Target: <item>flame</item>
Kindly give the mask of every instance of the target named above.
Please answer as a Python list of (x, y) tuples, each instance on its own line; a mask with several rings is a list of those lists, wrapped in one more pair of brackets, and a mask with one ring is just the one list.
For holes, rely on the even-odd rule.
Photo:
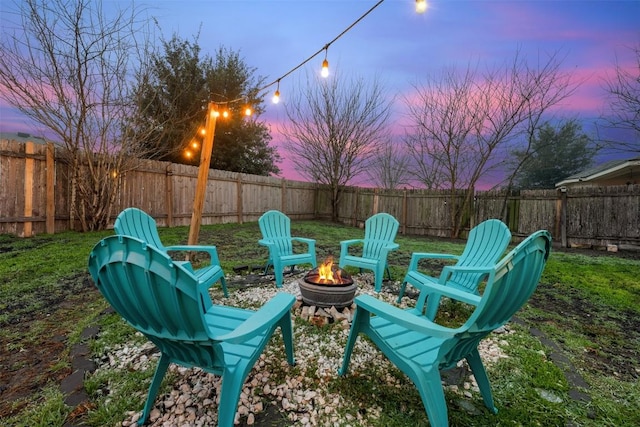
[(318, 283), (342, 283), (342, 279), (339, 271), (334, 271), (333, 267), (334, 263), (332, 258), (329, 258), (319, 266), (318, 271)]

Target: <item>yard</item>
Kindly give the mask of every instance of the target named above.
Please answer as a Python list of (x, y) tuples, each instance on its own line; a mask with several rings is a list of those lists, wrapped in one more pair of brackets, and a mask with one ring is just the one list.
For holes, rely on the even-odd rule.
[[(640, 280), (640, 255), (636, 252), (563, 251), (555, 249), (537, 291), (506, 330), (489, 338), (485, 355), (499, 413), (495, 416), (486, 410), (464, 366), (447, 375), (447, 400), (451, 425), (640, 425)], [(106, 303), (94, 288), (85, 267), (91, 247), (110, 232), (95, 233), (67, 233), (23, 239), (0, 235), (0, 417), (5, 425), (62, 425), (66, 422), (96, 426), (130, 422), (141, 408), (155, 361), (153, 351), (115, 315), (108, 312)], [(270, 425), (353, 425), (380, 426), (429, 425), (415, 387), (365, 340), (359, 339), (349, 375), (343, 378), (336, 376), (347, 332), (339, 322), (320, 326), (297, 315), (294, 323), (296, 367), (283, 366), (282, 344), (275, 338), (249, 378), (241, 424)], [(274, 282), (257, 274), (267, 257), (266, 249), (258, 245), (259, 231), (256, 223), (203, 226), (199, 242), (217, 245), (232, 297), (225, 301), (214, 291), (216, 302), (255, 307), (275, 292)], [(190, 395), (198, 407), (193, 425), (209, 425), (216, 417), (215, 397), (207, 390), (215, 390), (217, 379), (199, 372), (174, 370), (157, 400), (162, 408), (155, 423), (161, 425), (161, 416), (176, 411), (169, 402), (180, 403), (181, 396)], [(465, 242), (399, 236), (400, 249), (389, 257), (394, 282), (385, 282), (380, 298), (393, 302), (413, 251), (460, 253)], [(90, 399), (74, 407), (65, 405), (59, 385), (74, 370), (71, 348), (84, 340), (99, 368), (83, 381)], [(340, 240), (361, 237), (362, 230), (320, 222), (293, 222), (293, 234), (317, 239), (318, 262), (330, 255), (338, 256)], [(188, 228), (159, 229), (165, 244), (186, 242)], [(443, 322), (455, 322), (465, 315), (457, 306), (445, 307)], [(358, 277), (364, 294), (373, 290), (366, 274)], [(285, 278), (285, 290), (296, 291), (292, 281), (303, 273)], [(403, 304), (410, 304), (413, 294), (409, 293)], [(110, 361), (130, 362), (111, 367)], [(86, 337), (86, 330), (100, 331)], [(442, 266), (434, 262), (434, 273)]]

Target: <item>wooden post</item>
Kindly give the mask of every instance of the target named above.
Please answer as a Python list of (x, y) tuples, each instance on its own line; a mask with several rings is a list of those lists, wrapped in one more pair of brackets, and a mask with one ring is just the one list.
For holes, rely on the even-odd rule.
[(47, 142), (46, 159), (46, 234), (55, 234), (55, 151), (54, 144), (50, 142)]
[(408, 204), (407, 197), (407, 190), (406, 187), (403, 191), (402, 212), (402, 234), (406, 235), (406, 228), (408, 213), (407, 208)]
[(194, 203), (188, 239), (188, 244), (193, 245), (197, 244), (202, 217), (202, 213), (205, 197), (212, 151), (213, 147), (215, 129), (218, 113), (215, 103), (209, 102), (205, 128), (205, 135), (202, 147), (201, 154), (196, 191), (194, 199)]
[(24, 183), (24, 214), (25, 220), (23, 224), (23, 237), (31, 237), (32, 233), (32, 222), (28, 219), (32, 217), (33, 209), (33, 184), (34, 162), (32, 155), (34, 152), (34, 143), (28, 140), (25, 145), (25, 156)]
[(561, 246), (564, 248), (568, 247), (567, 228), (567, 188), (560, 188), (561, 195), (560, 212), (560, 234)]
[(374, 189), (374, 194), (372, 210), (371, 215), (374, 215), (378, 213), (379, 205), (379, 189), (377, 188)]
[(287, 192), (286, 184), (286, 180), (283, 178), (281, 182), (281, 211), (286, 214), (287, 213), (286, 208), (286, 190)]
[(237, 185), (237, 214), (238, 222), (239, 224), (243, 224), (243, 186), (241, 176), (242, 175), (238, 174), (237, 182), (236, 187)]
[(166, 186), (165, 203), (167, 211), (167, 226), (172, 228), (173, 224), (173, 182), (171, 165), (168, 165), (165, 170), (165, 184)]

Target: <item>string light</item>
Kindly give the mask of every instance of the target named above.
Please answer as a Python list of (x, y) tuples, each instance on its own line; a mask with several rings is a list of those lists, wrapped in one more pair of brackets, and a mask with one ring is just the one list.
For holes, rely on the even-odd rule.
[[(296, 66), (280, 77), (272, 82), (261, 88), (260, 91), (264, 90), (276, 84), (278, 85), (278, 89), (276, 90), (277, 100), (274, 94), (273, 103), (277, 104), (279, 100), (279, 82), (306, 64), (324, 51), (326, 52), (330, 45), (332, 44), (349, 31), (370, 13), (386, 0), (380, 0), (374, 5), (355, 21), (332, 40), (316, 52)], [(328, 60), (323, 61), (323, 69), (326, 62), (328, 74)]]
[[(329, 74), (329, 64), (327, 58), (328, 48), (356, 25), (370, 13), (386, 0), (380, 0), (361, 16), (333, 39), (316, 52), (280, 77), (268, 84), (258, 89), (258, 93), (265, 90), (274, 85), (277, 85), (272, 100), (273, 104), (278, 104), (280, 99), (280, 93), (279, 89), (280, 81), (288, 76), (306, 64), (324, 51), (325, 57), (322, 63), (321, 76), (326, 78)], [(416, 4), (415, 8), (417, 13), (424, 13), (428, 6), (426, 0), (416, 0)], [(217, 103), (227, 105), (241, 101), (246, 101), (246, 98), (240, 98), (227, 101)], [(250, 116), (253, 112), (250, 106), (247, 106), (244, 111), (245, 116)], [(213, 117), (219, 117), (221, 113), (217, 110), (211, 112)], [(189, 150), (185, 150), (185, 156), (191, 158), (192, 154)], [(223, 113), (223, 117), (228, 118), (230, 113), (226, 109)], [(200, 132), (203, 137), (206, 131), (202, 127)]]
[[(323, 66), (321, 74), (328, 73), (328, 62), (326, 58), (326, 52), (331, 44), (335, 42), (350, 30), (386, 0), (380, 0), (375, 4), (356, 20), (344, 30), (328, 43), (327, 43), (320, 49), (309, 57), (275, 80), (258, 89), (258, 92), (264, 91), (274, 85), (277, 85), (277, 88), (272, 99), (273, 104), (278, 104), (280, 96), (279, 86), (280, 80), (285, 78), (306, 64), (324, 51), (325, 51), (325, 58), (322, 64)], [(426, 0), (416, 0), (416, 11), (419, 13), (423, 13), (427, 8)], [(244, 100), (243, 98), (240, 98), (225, 102), (227, 104)]]
[(278, 104), (280, 96), (279, 87), (280, 79), (278, 79), (277, 82), (277, 88), (272, 99), (272, 101), (274, 104)]
[(327, 55), (328, 47), (329, 46), (325, 47), (325, 57), (323, 63), (322, 61), (321, 75), (323, 78), (327, 78), (329, 75), (329, 64), (327, 59)]

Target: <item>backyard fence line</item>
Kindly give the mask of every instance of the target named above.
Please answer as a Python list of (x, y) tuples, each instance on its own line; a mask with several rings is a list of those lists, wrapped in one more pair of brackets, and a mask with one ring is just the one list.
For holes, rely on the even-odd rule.
[[(474, 202), (465, 215), (465, 231), (488, 218), (499, 218), (505, 220), (516, 240), (540, 229), (549, 230), (561, 246), (636, 247), (640, 245), (640, 185), (623, 186), (567, 188), (563, 190), (528, 190), (513, 194), (502, 191), (474, 191)], [(0, 144), (0, 233), (28, 237), (36, 234), (61, 232), (71, 229), (69, 168), (51, 143), (43, 144), (2, 140)], [(278, 209), (295, 220), (327, 220), (331, 218), (331, 190), (320, 184), (216, 170), (210, 170), (201, 224), (240, 223), (256, 221), (267, 210)], [(450, 237), (452, 228), (449, 202), (463, 199), (465, 191), (429, 190), (414, 189), (388, 190), (348, 186), (343, 188), (338, 215), (339, 223), (361, 227), (368, 217), (379, 212), (388, 212), (400, 221), (400, 233), (430, 237)], [(112, 222), (122, 209), (133, 206), (144, 210), (154, 217), (160, 226), (190, 226), (199, 167), (144, 159), (136, 169), (121, 176), (122, 186), (112, 211)]]

